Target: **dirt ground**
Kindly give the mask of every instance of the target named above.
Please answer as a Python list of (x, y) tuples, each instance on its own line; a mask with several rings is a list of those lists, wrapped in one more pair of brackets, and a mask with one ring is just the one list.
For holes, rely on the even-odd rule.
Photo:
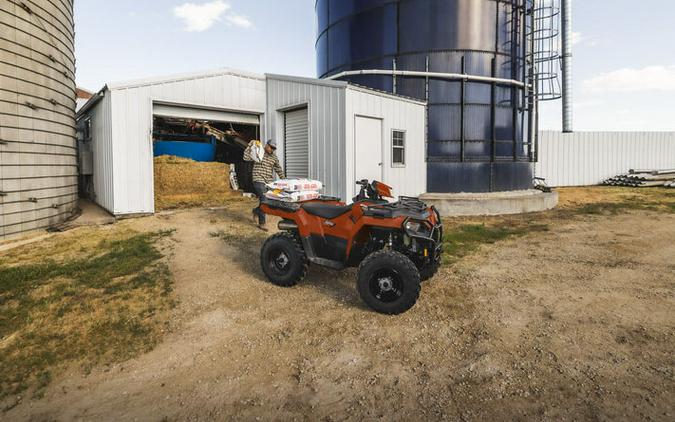
[(51, 384), (42, 400), (27, 398), (0, 418), (7, 420), (335, 420), (673, 420), (675, 416), (675, 296), (675, 215), (631, 210), (617, 215), (590, 215), (559, 222), (544, 231), (486, 246), (442, 271), (424, 286), (419, 303), (406, 314), (392, 318), (368, 311), (356, 295), (354, 270), (340, 273), (312, 267), (306, 280), (297, 288), (281, 289), (266, 282), (258, 265), (258, 252), (265, 235), (252, 229), (246, 202), (229, 209), (189, 211), (119, 223), (140, 230), (177, 229), (171, 265), (179, 304), (171, 319), (171, 332), (154, 351), (122, 364), (99, 368), (86, 375), (76, 366)]

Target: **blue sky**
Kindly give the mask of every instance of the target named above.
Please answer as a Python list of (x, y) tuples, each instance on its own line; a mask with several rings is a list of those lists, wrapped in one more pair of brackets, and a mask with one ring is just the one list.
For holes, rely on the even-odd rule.
[[(314, 0), (77, 0), (76, 13), (78, 85), (95, 91), (108, 82), (225, 67), (229, 67), (262, 73), (279, 73), (315, 77), (314, 41), (315, 35)], [(575, 130), (675, 130), (675, 26), (672, 21), (675, 11), (675, 2), (668, 0), (574, 0), (575, 59), (574, 70), (575, 94)], [(554, 102), (542, 105), (541, 129), (560, 129), (560, 103)]]

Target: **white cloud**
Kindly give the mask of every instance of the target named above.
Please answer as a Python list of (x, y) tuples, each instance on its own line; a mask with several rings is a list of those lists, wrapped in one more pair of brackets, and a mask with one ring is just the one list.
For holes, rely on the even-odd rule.
[(223, 0), (215, 0), (210, 2), (198, 4), (194, 3), (185, 3), (173, 9), (174, 16), (184, 21), (185, 25), (185, 30), (189, 32), (202, 32), (211, 28), (216, 22), (220, 21), (224, 18), (227, 24), (243, 28), (249, 28), (253, 26), (252, 22), (247, 18), (241, 15), (231, 12), (231, 6)]
[(233, 13), (232, 13), (225, 16), (226, 21), (231, 25), (234, 26), (246, 29), (253, 27), (253, 24), (247, 17)]
[(580, 32), (572, 32), (572, 45), (574, 46), (580, 43), (585, 39), (582, 33)]
[(587, 37), (584, 33), (580, 32), (572, 32), (572, 36), (571, 39), (573, 47), (579, 46), (588, 47), (599, 47), (600, 43), (597, 37)]
[(578, 101), (574, 101), (574, 108), (593, 108), (601, 106), (603, 106), (606, 104), (604, 100), (595, 98), (597, 99), (584, 100)]
[(631, 69), (627, 68), (605, 73), (584, 81), (583, 86), (585, 90), (595, 93), (604, 92), (619, 92), (623, 93), (630, 92), (659, 91), (675, 91), (675, 65), (668, 66), (650, 66), (639, 69)]

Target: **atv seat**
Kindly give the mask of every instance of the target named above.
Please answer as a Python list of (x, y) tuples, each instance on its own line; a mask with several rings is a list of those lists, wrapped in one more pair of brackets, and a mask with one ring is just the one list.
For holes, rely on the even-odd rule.
[(303, 209), (308, 213), (322, 218), (329, 219), (333, 219), (343, 215), (351, 211), (352, 207), (351, 205), (343, 206), (334, 205), (330, 204), (326, 204), (319, 202), (311, 202), (306, 204), (302, 205), (302, 209)]

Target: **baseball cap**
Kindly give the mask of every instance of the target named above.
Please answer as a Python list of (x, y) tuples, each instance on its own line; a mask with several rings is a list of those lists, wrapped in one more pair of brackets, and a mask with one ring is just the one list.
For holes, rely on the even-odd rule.
[(275, 140), (271, 139), (269, 141), (268, 139), (267, 145), (268, 145), (274, 149), (277, 149), (277, 144)]

